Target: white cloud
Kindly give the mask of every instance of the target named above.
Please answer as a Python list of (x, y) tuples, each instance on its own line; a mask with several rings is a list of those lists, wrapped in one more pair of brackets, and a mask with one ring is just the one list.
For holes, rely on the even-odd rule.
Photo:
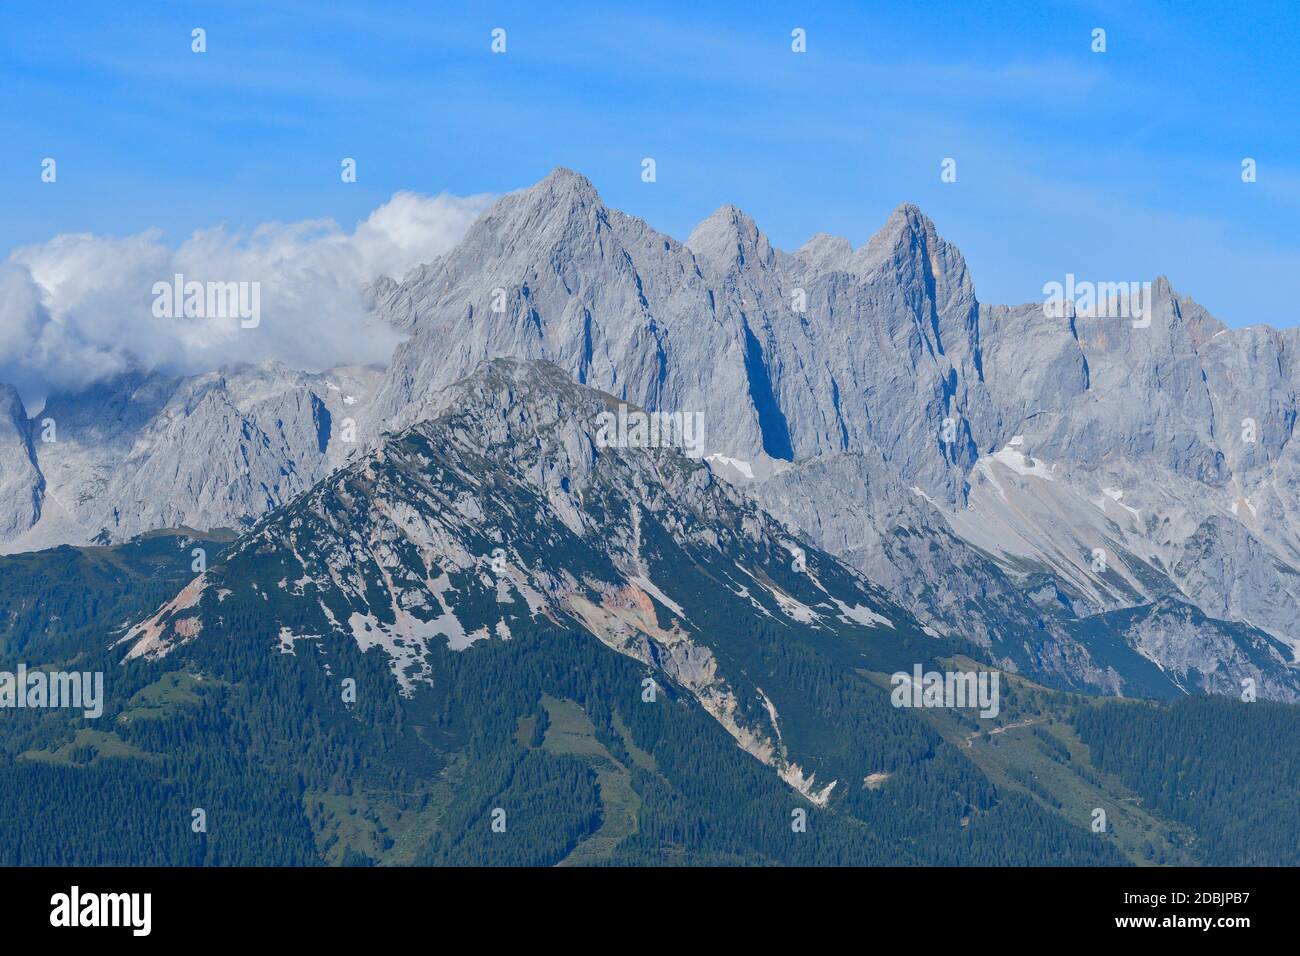
[[(164, 245), (156, 229), (123, 238), (65, 233), (44, 243), (17, 248), (0, 267), (0, 381), (15, 384), (27, 399), (40, 400), (48, 391), (83, 386), (136, 366), (190, 375), (240, 361), (280, 360), (289, 366), (313, 371), (337, 365), (387, 361), (400, 336), (368, 322), (363, 287), (382, 274), (395, 278), (451, 249), (490, 202), (492, 197), (425, 196), (400, 191), (347, 234), (332, 220), (264, 224), (248, 233), (228, 233), (223, 226), (199, 231), (175, 248)], [(261, 320), (257, 328), (241, 328), (238, 319), (158, 318), (153, 314), (154, 283), (171, 281), (177, 272), (192, 282), (260, 282)]]

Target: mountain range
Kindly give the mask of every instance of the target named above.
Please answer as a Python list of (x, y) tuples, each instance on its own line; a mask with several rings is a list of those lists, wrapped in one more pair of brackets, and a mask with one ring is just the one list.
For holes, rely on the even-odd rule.
[[(541, 183), (498, 200), (451, 251), (397, 282), (384, 276), (370, 286), (374, 320), (408, 334), (387, 369), (343, 368), (312, 375), (265, 363), (185, 378), (143, 371), (54, 397), (30, 419), (11, 389), (0, 406), (0, 482), (6, 489), (0, 536), (9, 552), (67, 543), (116, 543), (157, 527), (246, 528), (391, 432), (438, 414), (450, 386), (498, 356), (552, 362), (573, 380), (648, 410), (702, 415), (709, 465), (796, 532), (878, 582), (925, 625), (976, 643), (998, 664), (1062, 686), (1118, 694), (1238, 693), (1249, 679), (1262, 697), (1298, 700), (1296, 606), (1300, 581), (1300, 528), (1295, 511), (1296, 330), (1229, 329), (1158, 278), (1144, 322), (979, 303), (962, 256), (915, 206), (902, 205), (863, 247), (821, 234), (792, 254), (777, 250), (744, 212), (724, 205), (681, 243), (604, 204), (584, 176), (559, 168)], [(1100, 626), (1121, 639), (1100, 643), (1088, 636)]]
[[(27, 409), (14, 389), (0, 386), (0, 667), (104, 672), (107, 690), (102, 720), (55, 710), (7, 709), (0, 733), (0, 861), (48, 864), (929, 864), (1295, 863), (1300, 683), (1293, 607), (1300, 576), (1294, 501), (1295, 330), (1227, 329), (1161, 279), (1150, 284), (1140, 316), (980, 304), (961, 255), (914, 206), (903, 205), (865, 246), (821, 234), (793, 254), (777, 250), (744, 212), (724, 206), (681, 243), (604, 204), (584, 177), (564, 169), (490, 207), (451, 251), (398, 280), (380, 276), (367, 288), (374, 322), (406, 335), (389, 364), (304, 372), (265, 362), (185, 377), (142, 368)], [(994, 682), (993, 700), (928, 700), (915, 674)]]
[[(58, 710), (8, 710), (0, 741), (0, 845), (5, 863), (141, 864), (953, 864), (1292, 863), (1295, 707), (1198, 695), (1171, 706), (1079, 697), (982, 664), (983, 648), (926, 626), (863, 575), (790, 530), (707, 464), (672, 449), (607, 446), (600, 423), (622, 400), (574, 382), (552, 362), (494, 359), (438, 396), (445, 411), (395, 432), (237, 535), (158, 531), (113, 546), (63, 547), (0, 558), (0, 666), (27, 660), (54, 671), (99, 670), (108, 676), (102, 720)], [(897, 675), (921, 672), (1003, 677), (991, 700), (900, 708)], [(1187, 733), (1206, 744), (1188, 761)]]

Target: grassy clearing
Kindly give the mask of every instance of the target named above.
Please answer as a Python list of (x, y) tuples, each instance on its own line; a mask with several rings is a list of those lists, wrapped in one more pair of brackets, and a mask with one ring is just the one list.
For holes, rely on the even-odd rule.
[(155, 682), (143, 688), (133, 696), (117, 720), (125, 723), (135, 720), (145, 720), (169, 717), (186, 708), (198, 705), (204, 696), (215, 688), (228, 686), (222, 681), (187, 672), (178, 671), (166, 673)]
[(152, 760), (160, 760), (161, 756), (138, 749), (112, 733), (83, 728), (77, 730), (73, 740), (55, 749), (25, 751), (20, 758), (39, 762), (72, 766), (84, 766), (97, 763), (104, 759), (118, 758)]
[[(1188, 848), (1195, 838), (1187, 828), (1145, 810), (1138, 796), (1116, 777), (1093, 766), (1088, 749), (1069, 724), (1068, 716), (1079, 696), (1055, 690), (1013, 674), (1001, 672), (1001, 708), (996, 718), (980, 719), (972, 709), (921, 708), (917, 711), (943, 738), (974, 762), (998, 787), (1027, 794), (1039, 804), (1085, 830), (1091, 830), (1097, 807), (1105, 811), (1106, 830), (1096, 838), (1110, 841), (1136, 865), (1192, 865)], [(946, 665), (960, 670), (987, 670), (987, 666), (965, 658), (955, 658)], [(883, 687), (890, 688), (889, 675), (874, 673), (867, 676)]]
[[(603, 809), (601, 827), (580, 843), (558, 866), (588, 865), (608, 859), (621, 841), (637, 832), (641, 799), (632, 786), (629, 770), (612, 755), (596, 736), (596, 729), (580, 706), (571, 700), (560, 700), (543, 694), (542, 700), (550, 721), (542, 745), (543, 751), (579, 756), (587, 759), (595, 772)], [(654, 768), (653, 757), (628, 746), (638, 764)], [(618, 731), (626, 744), (630, 744), (630, 734), (623, 728)]]

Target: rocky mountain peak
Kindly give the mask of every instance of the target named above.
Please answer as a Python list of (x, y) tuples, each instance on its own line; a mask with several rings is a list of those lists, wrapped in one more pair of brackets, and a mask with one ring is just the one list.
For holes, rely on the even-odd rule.
[(496, 210), (506, 210), (531, 220), (539, 216), (558, 218), (568, 215), (602, 211), (605, 207), (594, 185), (585, 176), (563, 167), (558, 167), (533, 186), (504, 197), (488, 210), (484, 218), (491, 218)]
[(760, 231), (752, 217), (733, 205), (727, 204), (720, 207), (693, 230), (685, 244), (694, 254), (720, 273), (735, 267), (750, 264), (771, 268), (775, 260), (775, 251), (766, 235)]
[(794, 254), (796, 258), (805, 264), (815, 272), (843, 271), (848, 269), (853, 252), (851, 243), (845, 238), (822, 232), (814, 235)]
[(363, 287), (362, 294), (368, 306), (373, 309), (382, 305), (399, 289), (399, 282), (387, 275), (380, 275)]
[(419, 270), (398, 291), (399, 295), (413, 282), (431, 283), (440, 290), (468, 270), (469, 265), (489, 257), (506, 261), (519, 268), (530, 263), (538, 254), (557, 249), (571, 251), (598, 241), (609, 228), (609, 213), (590, 180), (574, 171), (559, 167), (533, 186), (504, 196), (491, 206), (473, 225), (459, 246), (438, 262)]
[(570, 190), (595, 194), (595, 188), (586, 176), (570, 168), (563, 166), (557, 166), (541, 180), (531, 188), (536, 189), (543, 187), (556, 190)]
[(929, 260), (943, 254), (954, 255), (964, 270), (964, 263), (956, 249), (940, 238), (933, 222), (915, 204), (908, 202), (897, 207), (882, 226), (867, 243), (855, 251), (852, 260), (854, 270), (860, 274), (866, 274), (887, 263), (893, 263), (896, 268), (918, 254)]
[[(442, 411), (414, 428), (452, 436), (467, 449), (520, 470), (561, 514), (583, 523), (581, 497), (596, 471), (652, 474), (660, 483), (673, 473), (698, 483), (712, 484), (709, 468), (686, 455), (696, 420), (687, 421), (685, 440), (671, 416), (652, 416), (636, 405), (573, 381), (564, 369), (549, 361), (500, 358), (482, 364), (470, 375), (448, 388), (430, 405)], [(691, 457), (699, 459), (702, 448)]]

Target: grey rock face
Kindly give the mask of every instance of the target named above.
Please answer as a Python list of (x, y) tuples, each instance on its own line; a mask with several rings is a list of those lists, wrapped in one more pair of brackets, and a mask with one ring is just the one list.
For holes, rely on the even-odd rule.
[(1140, 663), (1153, 662), (1144, 675), (1132, 659), (1116, 661), (1128, 675), (1126, 684), (1132, 692), (1165, 697), (1161, 683), (1180, 693), (1216, 693), (1246, 699), (1253, 693), (1256, 698), (1300, 702), (1300, 689), (1289, 666), (1290, 650), (1264, 631), (1243, 623), (1212, 619), (1192, 605), (1175, 598), (1161, 598), (1156, 603), (1110, 612), (1070, 624), (1079, 642), (1092, 645), (1100, 655), (1109, 655), (1119, 648), (1123, 657), (1134, 651)]
[[(953, 502), (961, 497), (963, 473), (977, 458), (970, 421), (990, 418), (987, 394), (979, 385), (978, 308), (963, 259), (913, 206), (902, 206), (870, 244), (846, 257), (843, 246), (828, 239), (795, 257), (777, 252), (747, 215), (725, 206), (700, 225), (684, 245), (604, 205), (584, 177), (559, 169), (537, 186), (503, 199), (480, 220), (456, 249), (413, 275), (380, 307), (383, 318), (413, 335), (398, 351), (373, 410), (383, 427), (400, 427), (429, 413), (428, 397), (493, 356), (547, 358), (579, 380), (653, 410), (704, 412), (712, 449), (744, 459), (764, 453), (788, 460), (878, 445), (904, 481), (922, 480), (931, 493)], [(945, 447), (937, 439), (944, 417), (953, 418), (958, 438)]]
[(605, 207), (584, 177), (561, 169), (531, 189), (503, 198), (478, 221), (457, 248), (409, 277), (379, 311), (382, 319), (413, 334), (399, 349), (371, 411), (378, 427), (397, 428), (429, 416), (434, 396), (488, 359), (510, 356), (554, 361), (576, 380), (650, 409), (704, 413), (708, 430), (738, 449), (760, 443), (759, 421), (751, 402), (738, 406), (729, 399), (748, 390), (745, 342), (688, 248), (637, 220)]
[[(861, 249), (821, 234), (792, 256), (775, 249), (748, 215), (724, 205), (681, 244), (605, 206), (584, 178), (563, 170), (491, 209), (457, 250), (408, 279), (381, 310), (393, 324), (414, 334), (397, 355), (373, 410), (384, 428), (408, 423), (436, 411), (427, 396), (497, 354), (550, 358), (575, 378), (652, 409), (704, 411), (711, 452), (738, 463), (864, 454), (871, 473), (895, 478), (886, 513), (899, 513), (918, 495), (933, 503), (942, 533), (962, 541), (1017, 587), (1048, 573), (1070, 614), (1101, 613), (1179, 591), (1211, 614), (1226, 594), (1242, 594), (1234, 608), (1287, 642), (1295, 639), (1282, 608), (1293, 595), (1288, 568), (1299, 568), (1296, 523), (1271, 490), (1294, 473), (1287, 449), (1295, 411), (1294, 333), (1228, 329), (1157, 279), (1144, 321), (1077, 315), (1072, 307), (1055, 318), (1039, 304), (1011, 308), (980, 306), (962, 257), (915, 207), (904, 204)], [(839, 518), (808, 513), (820, 499), (793, 489), (797, 482), (826, 480), (811, 467), (781, 477), (782, 492), (756, 492), (781, 513), (781, 498), (800, 507), (784, 511), (883, 580), (914, 581), (919, 570), (896, 553), (888, 560), (878, 537), (892, 529), (847, 517), (853, 509), (880, 514), (882, 497), (859, 475), (845, 477)], [(1252, 551), (1217, 543), (1213, 553), (1241, 555), (1220, 563), (1217, 577), (1182, 555), (1209, 514), (1220, 514), (1259, 543)], [(965, 607), (930, 571), (915, 588), (932, 600)], [(934, 609), (928, 618), (991, 640), (987, 626)], [(1270, 507), (1280, 519), (1248, 528), (1241, 519), (1252, 508)], [(1042, 476), (1009, 444), (1015, 438), (1044, 466)], [(1234, 438), (1248, 418), (1258, 426), (1254, 444)], [(892, 527), (920, 528), (910, 516)]]
[(810, 270), (815, 273), (849, 270), (849, 261), (853, 252), (851, 243), (846, 239), (825, 233), (817, 233), (793, 255)]
[[(1139, 321), (1046, 311), (1042, 304), (991, 308), (978, 304), (963, 260), (914, 206), (901, 206), (872, 240), (859, 249), (823, 234), (791, 256), (776, 250), (746, 214), (726, 205), (700, 224), (683, 246), (604, 206), (584, 178), (559, 171), (490, 212), (460, 248), (412, 279), (393, 298), (391, 322), (414, 333), (395, 361), (374, 411), (399, 424), (432, 411), (421, 396), (492, 355), (547, 356), (576, 378), (656, 410), (705, 410), (714, 459), (744, 463), (794, 458), (802, 465), (752, 489), (767, 506), (896, 591), (921, 618), (1091, 686), (1119, 688), (1122, 679), (1063, 631), (1060, 621), (1181, 595), (1207, 613), (1253, 622), (1287, 645), (1298, 646), (1292, 612), (1299, 552), (1294, 491), (1295, 332), (1227, 329), (1160, 279), (1151, 285), (1149, 313)], [(513, 290), (504, 314), (471, 303), (506, 286)], [(1255, 441), (1240, 440), (1249, 419)]]
[(32, 521), (0, 545), (6, 551), (28, 550), (66, 542), (119, 541), (154, 528), (186, 526), (205, 528), (248, 526), (257, 515), (305, 490), (342, 463), (357, 447), (354, 418), (381, 374), (373, 368), (339, 369), (313, 376), (269, 363), (184, 378), (136, 372), (79, 393), (52, 395), (39, 419), (54, 421), (54, 442), (36, 441), (31, 463), (44, 488)]
[(36, 464), (29, 434), (26, 411), (16, 391), (8, 386), (0, 385), (0, 541), (26, 532), (35, 522), (39, 516), (43, 492), (41, 476)]

